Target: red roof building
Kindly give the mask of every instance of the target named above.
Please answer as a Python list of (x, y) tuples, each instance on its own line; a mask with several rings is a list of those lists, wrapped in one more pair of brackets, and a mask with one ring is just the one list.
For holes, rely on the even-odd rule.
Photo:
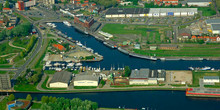
[(61, 51), (65, 50), (65, 47), (59, 44), (53, 44), (53, 48), (54, 47), (60, 50)]
[(7, 30), (10, 30), (14, 28), (14, 26), (10, 26), (12, 27), (8, 27)]
[(172, 4), (173, 5), (178, 5), (178, 1), (180, 0), (155, 0), (155, 4), (160, 5), (165, 4), (165, 6), (168, 6)]

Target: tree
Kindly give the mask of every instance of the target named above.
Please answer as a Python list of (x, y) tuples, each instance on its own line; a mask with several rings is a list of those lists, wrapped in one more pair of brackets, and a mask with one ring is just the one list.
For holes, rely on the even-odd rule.
[(1, 12), (3, 8), (3, 4), (1, 2), (0, 4), (0, 10)]
[(129, 66), (125, 66), (125, 70), (124, 77), (129, 77), (131, 73), (130, 67)]
[(26, 100), (27, 100), (31, 101), (32, 99), (31, 95), (29, 93), (26, 98)]
[(8, 0), (5, 2), (5, 4), (4, 8), (10, 8), (10, 5)]
[(55, 11), (57, 10), (57, 7), (54, 5), (52, 5), (52, 10)]
[(14, 94), (10, 94), (8, 100), (11, 101), (15, 100), (15, 98)]

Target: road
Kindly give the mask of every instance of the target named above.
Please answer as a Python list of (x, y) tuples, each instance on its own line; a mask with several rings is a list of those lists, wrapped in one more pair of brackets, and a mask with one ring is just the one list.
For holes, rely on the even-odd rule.
[(39, 51), (40, 51), (43, 40), (41, 32), (39, 30), (35, 25), (34, 21), (27, 17), (24, 18), (26, 18), (32, 23), (38, 34), (38, 40), (36, 48), (34, 49), (29, 59), (27, 59), (25, 63), (23, 64), (25, 65), (23, 65), (16, 70), (15, 73), (14, 77), (11, 79), (15, 79), (20, 76), (21, 73), (27, 69), (28, 68), (26, 68), (28, 64), (29, 66), (29, 64), (37, 54)]

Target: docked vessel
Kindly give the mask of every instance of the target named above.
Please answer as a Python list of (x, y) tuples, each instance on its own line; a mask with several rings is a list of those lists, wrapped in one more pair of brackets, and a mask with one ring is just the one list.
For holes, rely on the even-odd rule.
[(103, 42), (103, 44), (111, 48), (116, 48), (114, 46), (106, 42)]
[(67, 21), (63, 21), (64, 24), (70, 27), (72, 25)]
[(207, 70), (212, 70), (212, 68), (207, 66), (201, 68), (199, 67), (189, 67), (190, 70), (204, 70), (202, 71)]
[(203, 97), (220, 97), (220, 89), (208, 88), (187, 88), (186, 91), (186, 96)]

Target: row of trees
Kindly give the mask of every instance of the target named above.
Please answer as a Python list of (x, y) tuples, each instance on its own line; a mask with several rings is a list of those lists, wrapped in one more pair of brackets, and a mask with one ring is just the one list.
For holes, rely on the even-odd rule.
[(7, 58), (1, 57), (0, 57), (0, 64), (5, 64), (9, 62), (5, 59)]
[(19, 25), (18, 25), (14, 28), (11, 30), (6, 30), (6, 29), (1, 32), (0, 35), (0, 41), (5, 39), (7, 37), (24, 36), (25, 36), (29, 35), (30, 31), (31, 33), (32, 27), (31, 23), (27, 22), (24, 23)]
[[(8, 101), (12, 101), (16, 99), (15, 98), (14, 94), (10, 94), (8, 98)], [(26, 100), (27, 100), (31, 101), (32, 99), (31, 95), (29, 93), (26, 98)]]
[[(23, 76), (19, 76), (17, 79), (17, 84), (27, 84), (32, 83), (30, 84), (35, 84), (39, 82), (42, 76), (41, 69), (35, 69), (35, 71), (33, 71), (33, 75), (30, 77), (26, 79), (25, 75)], [(26, 74), (28, 73), (30, 72), (26, 72)]]
[(61, 98), (57, 98), (56, 101), (52, 100), (51, 103), (49, 100), (48, 103), (43, 103), (43, 101), (42, 102), (41, 110), (94, 110), (98, 109), (98, 104), (95, 102), (90, 101), (88, 100), (82, 101), (81, 99), (77, 98), (71, 99), (73, 100), (63, 98), (62, 96)]
[(21, 58), (24, 58), (31, 50), (36, 42), (36, 37), (34, 36), (32, 36), (26, 48), (26, 50), (21, 51), (20, 54)]
[(90, 0), (88, 1), (95, 2), (97, 4), (104, 6), (106, 8), (110, 7), (115, 6), (117, 5), (117, 1), (115, 0)]

